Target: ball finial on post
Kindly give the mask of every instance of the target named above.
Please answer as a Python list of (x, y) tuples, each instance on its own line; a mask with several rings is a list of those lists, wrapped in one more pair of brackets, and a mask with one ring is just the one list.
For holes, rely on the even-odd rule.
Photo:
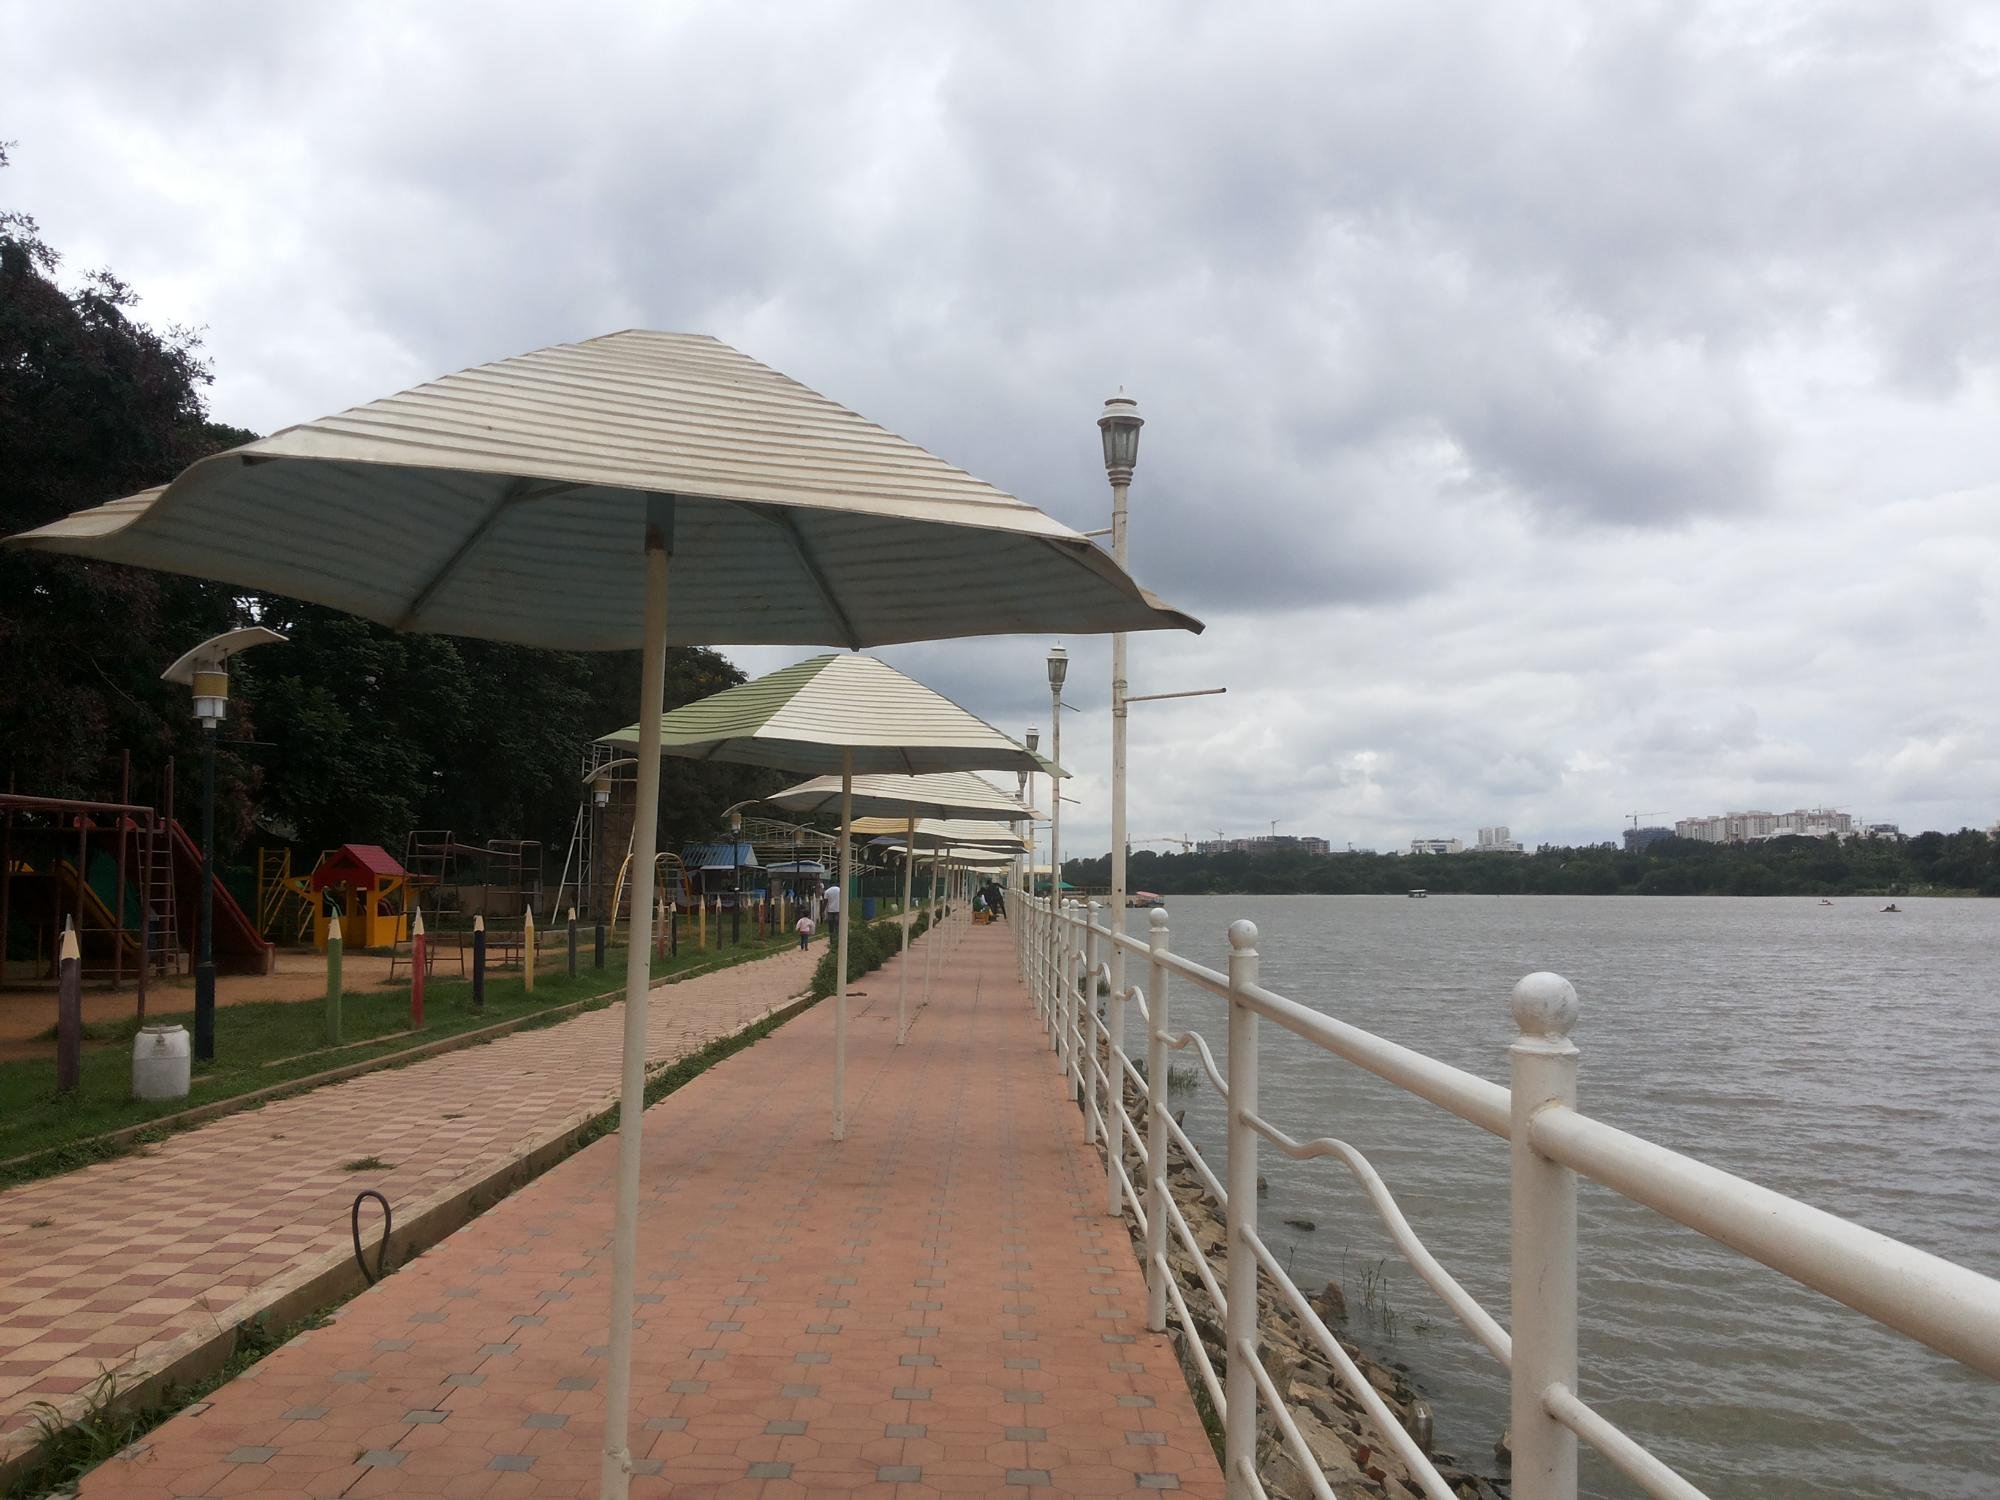
[(1151, 909), (1149, 916), (1149, 928), (1156, 932), (1167, 927), (1169, 922), (1169, 914), (1165, 907), (1155, 907)]
[(1516, 984), (1511, 995), (1512, 1013), (1518, 1028), (1524, 1035), (1542, 1037), (1567, 1037), (1578, 1019), (1580, 1007), (1576, 989), (1566, 980), (1550, 971), (1531, 973)]
[(1254, 952), (1259, 933), (1255, 923), (1245, 919), (1240, 919), (1231, 923), (1228, 932), (1228, 939), (1232, 949), (1239, 953)]

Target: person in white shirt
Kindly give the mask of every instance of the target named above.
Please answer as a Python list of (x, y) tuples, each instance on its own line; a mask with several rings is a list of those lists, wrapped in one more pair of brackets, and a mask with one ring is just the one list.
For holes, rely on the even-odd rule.
[(824, 911), (830, 941), (837, 940), (842, 916), (842, 893), (839, 885), (835, 884), (825, 888), (823, 895)]

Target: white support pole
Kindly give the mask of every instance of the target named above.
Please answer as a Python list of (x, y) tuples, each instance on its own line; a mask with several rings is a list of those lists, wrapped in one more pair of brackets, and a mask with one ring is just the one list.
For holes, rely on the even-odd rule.
[(1078, 960), (1073, 921), (1073, 902), (1059, 908), (1054, 946), (1057, 957), (1056, 983), (1058, 990), (1058, 1063), (1067, 1081), (1072, 1101), (1077, 1098), (1073, 1052), (1074, 1032), (1073, 1015), (1076, 992), (1076, 969)]
[(896, 1045), (904, 1046), (907, 1036), (907, 981), (911, 935), (911, 906), (915, 850), (914, 839), (916, 820), (913, 816), (906, 820), (906, 840), (900, 921), (901, 929), (901, 957), (898, 967), (898, 1004)]
[(845, 1136), (844, 1097), (844, 1075), (847, 1007), (849, 936), (855, 913), (852, 904), (852, 798), (853, 750), (844, 746), (842, 754), (842, 784), (841, 807), (842, 842), (839, 854), (839, 919), (836, 946), (836, 989), (833, 1124), (832, 1139), (840, 1142)]
[(635, 1299), (637, 1225), (648, 1037), (648, 999), (650, 987), (650, 930), (658, 820), (669, 568), (672, 547), (673, 514), (671, 498), (650, 498), (644, 540), (645, 591), (634, 822), (633, 918), (629, 930), (624, 1012), (606, 1407), (600, 1476), (601, 1500), (623, 1500), (628, 1493), (631, 1468), (629, 1433), (633, 1310)]
[(1257, 1017), (1239, 997), (1258, 980), (1257, 927), (1247, 920), (1238, 920), (1229, 927), (1228, 979), (1230, 987), (1227, 1059), (1226, 1278), (1225, 1346), (1228, 1351), (1225, 1381), (1224, 1466), (1229, 1500), (1246, 1500), (1254, 1493), (1241, 1474), (1239, 1465), (1255, 1466), (1258, 1392), (1253, 1369), (1237, 1352), (1243, 1345), (1258, 1346), (1257, 1262), (1248, 1238), (1257, 1228), (1257, 1136), (1245, 1120), (1258, 1112)]
[(1082, 1056), (1081, 1082), (1085, 1092), (1084, 1139), (1087, 1144), (1095, 1144), (1100, 1135), (1099, 1126), (1102, 1120), (1097, 1107), (1098, 1093), (1095, 1072), (1099, 1055), (1096, 1034), (1097, 982), (1096, 971), (1099, 961), (1099, 946), (1095, 929), (1099, 905), (1094, 899), (1085, 901), (1083, 939), (1084, 951), (1080, 1019), (1081, 1024), (1080, 1041)]
[(1548, 1409), (1546, 1395), (1555, 1386), (1575, 1394), (1577, 1377), (1577, 1250), (1575, 1173), (1538, 1153), (1532, 1142), (1531, 1121), (1544, 1109), (1575, 1106), (1578, 1050), (1567, 1036), (1579, 1013), (1576, 990), (1559, 976), (1546, 972), (1527, 975), (1512, 991), (1512, 1011), (1520, 1034), (1510, 1047), (1512, 1170), (1511, 1309), (1512, 1330), (1511, 1399), (1512, 1483), (1517, 1500), (1573, 1500), (1577, 1492), (1577, 1439)]
[(1151, 958), (1146, 996), (1150, 1020), (1147, 1053), (1148, 1108), (1147, 1123), (1148, 1174), (1146, 1216), (1147, 1328), (1162, 1333), (1166, 1325), (1167, 1177), (1169, 1086), (1169, 1065), (1166, 1038), (1169, 1032), (1169, 975), (1163, 960), (1169, 945), (1169, 913), (1163, 908), (1154, 908), (1149, 915), (1149, 946)]

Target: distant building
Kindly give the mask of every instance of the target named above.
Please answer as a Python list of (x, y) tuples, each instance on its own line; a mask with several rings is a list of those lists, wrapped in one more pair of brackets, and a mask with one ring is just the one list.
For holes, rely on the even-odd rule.
[(1873, 839), (1883, 839), (1900, 842), (1904, 837), (1898, 824), (1884, 822), (1866, 824), (1861, 830), (1862, 837)]
[(1464, 845), (1459, 838), (1418, 838), (1411, 841), (1410, 852), (1417, 855), (1428, 854), (1443, 855), (1464, 853)]
[(1242, 838), (1220, 838), (1196, 843), (1195, 851), (1202, 854), (1296, 852), (1311, 855), (1325, 855), (1331, 852), (1330, 842), (1324, 838), (1290, 835), (1267, 834)]
[(1758, 810), (1742, 811), (1677, 820), (1673, 831), (1676, 837), (1710, 843), (1740, 843), (1759, 842), (1781, 836), (1823, 837), (1832, 835), (1850, 839), (1860, 832), (1850, 814), (1824, 808), (1812, 808), (1780, 813)]
[(1525, 853), (1521, 843), (1512, 839), (1509, 827), (1505, 824), (1491, 827), (1483, 827), (1478, 830), (1476, 852), (1489, 853)]
[(1647, 826), (1625, 829), (1622, 836), (1624, 851), (1628, 853), (1643, 853), (1654, 844), (1676, 836), (1675, 829), (1663, 826)]

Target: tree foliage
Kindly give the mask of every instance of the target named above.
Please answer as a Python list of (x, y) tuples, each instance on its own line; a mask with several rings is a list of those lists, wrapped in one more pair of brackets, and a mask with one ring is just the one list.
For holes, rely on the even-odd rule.
[[(1926, 832), (1908, 840), (1785, 837), (1748, 845), (1726, 845), (1667, 838), (1638, 855), (1607, 845), (1544, 848), (1527, 855), (1466, 853), (1451, 855), (1348, 853), (1314, 856), (1292, 851), (1164, 854), (1142, 849), (1131, 852), (1127, 887), (1179, 894), (1400, 894), (1419, 887), (1435, 893), (1599, 895), (1899, 895), (1938, 892), (2000, 896), (2000, 839), (1969, 829), (1953, 833)], [(1109, 882), (1109, 857), (1064, 863), (1066, 881), (1102, 890)]]
[[(122, 750), (132, 752), (135, 801), (157, 803), (168, 757), (184, 766), (178, 810), (189, 815), (200, 743), (185, 690), (162, 683), (158, 674), (188, 647), (226, 628), (264, 622), (291, 640), (238, 658), (218, 769), (218, 834), (225, 853), (284, 834), (296, 837), (307, 857), (338, 841), (378, 842), (398, 852), (411, 828), (450, 828), (462, 838), (538, 837), (560, 858), (581, 796), (578, 777), (584, 743), (635, 718), (640, 672), (638, 653), (566, 653), (437, 636), (407, 635), (321, 607), (150, 571), (46, 555), (0, 552), (0, 786), (36, 795), (115, 798)], [(190, 462), (255, 436), (211, 421), (203, 399), (210, 373), (192, 330), (151, 328), (134, 316), (135, 294), (105, 270), (65, 285), (60, 259), (26, 215), (0, 212), (0, 536), (168, 481)], [(755, 768), (669, 761), (661, 817), (669, 843), (713, 834), (721, 807), (775, 788), (783, 778)], [(711, 650), (669, 649), (666, 705), (673, 706), (742, 680), (741, 672)]]

